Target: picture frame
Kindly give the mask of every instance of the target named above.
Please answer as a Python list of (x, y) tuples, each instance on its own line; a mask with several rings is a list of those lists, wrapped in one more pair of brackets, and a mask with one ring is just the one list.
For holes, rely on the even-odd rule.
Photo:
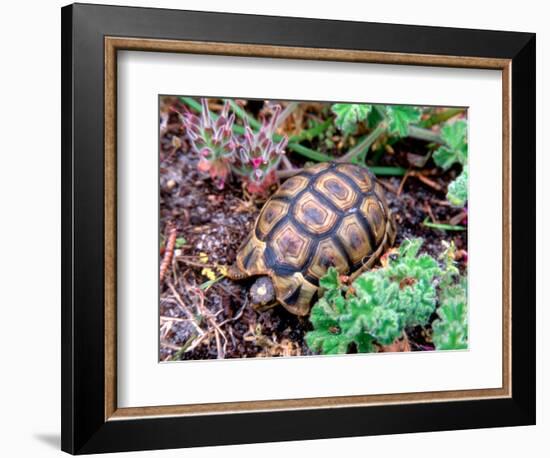
[[(79, 4), (62, 8), (62, 450), (76, 454), (372, 435), (535, 424), (535, 34), (526, 33), (278, 17)], [(117, 53), (122, 50), (340, 62), (359, 62), (392, 65), (492, 69), (502, 72), (502, 260), (502, 386), (498, 388), (355, 396), (119, 408), (117, 402), (117, 238), (117, 78)]]

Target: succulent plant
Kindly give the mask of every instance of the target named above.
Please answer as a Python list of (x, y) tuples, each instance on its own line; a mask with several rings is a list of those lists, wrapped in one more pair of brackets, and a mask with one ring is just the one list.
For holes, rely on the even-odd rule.
[(231, 170), (230, 162), (234, 160), (237, 147), (237, 142), (233, 134), (234, 114), (229, 115), (229, 103), (225, 103), (221, 113), (216, 120), (207, 105), (207, 99), (201, 98), (202, 109), (200, 117), (187, 110), (183, 116), (186, 127), (187, 135), (194, 150), (199, 156), (198, 170), (208, 173), (219, 189), (223, 189)]
[(252, 193), (265, 193), (270, 186), (277, 181), (276, 171), (288, 141), (286, 136), (277, 142), (273, 139), (281, 110), (280, 106), (277, 106), (274, 113), (269, 121), (264, 120), (258, 132), (254, 132), (245, 117), (244, 122), (244, 136), (238, 147), (231, 168), (235, 174), (239, 176), (246, 182), (248, 191)]

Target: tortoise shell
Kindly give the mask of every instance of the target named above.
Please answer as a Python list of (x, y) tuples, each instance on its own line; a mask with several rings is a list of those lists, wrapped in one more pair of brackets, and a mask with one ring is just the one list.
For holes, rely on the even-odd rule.
[(322, 163), (306, 169), (285, 181), (278, 190), (264, 205), (251, 232), (240, 247), (232, 273), (232, 278), (243, 278), (251, 276), (268, 275), (272, 280), (277, 300), (288, 310), (297, 315), (307, 315), (311, 306), (317, 299), (319, 280), (332, 265), (341, 274), (352, 274), (370, 267), (375, 261), (395, 240), (395, 224), (386, 202), (382, 188), (368, 169), (348, 163)]

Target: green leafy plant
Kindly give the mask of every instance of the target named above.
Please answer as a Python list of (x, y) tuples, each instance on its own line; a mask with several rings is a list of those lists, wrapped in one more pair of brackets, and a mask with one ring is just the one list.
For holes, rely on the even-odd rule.
[(372, 106), (368, 104), (358, 104), (338, 103), (332, 105), (331, 109), (335, 116), (335, 125), (346, 135), (350, 135), (356, 132), (357, 126), (358, 123), (366, 120), (372, 108)]
[(440, 292), (440, 304), (437, 310), (438, 317), (432, 324), (432, 340), (437, 350), (455, 350), (466, 349), (468, 346), (468, 319), (467, 296), (467, 277), (461, 276), (454, 260), (456, 249), (454, 243), (450, 243), (442, 254), (441, 259), (444, 264), (443, 274), (440, 280), (439, 290)]
[(306, 334), (306, 342), (311, 349), (326, 354), (346, 353), (353, 342), (359, 352), (369, 352), (376, 351), (375, 343), (389, 345), (402, 335), (406, 327), (425, 325), (436, 307), (437, 297), (435, 279), (443, 273), (436, 260), (427, 254), (419, 254), (422, 239), (406, 240), (400, 247), (398, 252), (385, 267), (363, 273), (355, 280), (350, 289), (340, 283), (336, 268), (330, 268), (327, 273), (321, 280), (320, 284), (326, 291), (320, 300), (313, 306), (310, 317), (314, 330)]
[(468, 196), (468, 169), (464, 168), (459, 176), (449, 184), (447, 192), (447, 199), (452, 206), (459, 207), (463, 207), (466, 203)]
[(421, 110), (414, 106), (392, 105), (386, 107), (386, 112), (388, 119), (388, 124), (389, 132), (403, 137), (409, 135), (409, 126), (420, 121), (421, 115)]
[(341, 103), (337, 104), (333, 104), (331, 109), (335, 116), (335, 124), (346, 136), (355, 133), (360, 122), (365, 122), (370, 128), (374, 128), (379, 125), (382, 121), (386, 121), (385, 129), (388, 133), (403, 137), (409, 135), (409, 125), (419, 122), (421, 117), (421, 111), (417, 106), (393, 105), (385, 106), (381, 105), (359, 104), (350, 104)]
[(432, 337), (433, 342), (437, 350), (453, 350), (466, 349), (468, 346), (468, 319), (467, 296), (467, 290), (465, 278), (462, 278), (459, 282), (446, 288), (442, 294), (440, 307), (437, 310), (438, 318), (433, 322), (432, 327), (433, 332)]
[[(414, 124), (419, 123), (422, 116), (422, 110), (417, 106), (393, 105), (387, 106), (383, 105), (351, 104), (334, 104), (331, 109), (335, 116), (334, 121), (336, 126), (346, 135), (357, 132), (357, 125), (361, 122), (370, 129), (369, 134), (365, 136), (351, 149), (338, 160), (360, 163), (364, 163), (369, 150), (381, 137), (387, 137), (385, 141), (388, 145), (396, 138), (408, 136), (440, 143), (444, 142), (439, 136), (430, 130), (422, 128)], [(373, 167), (374, 173), (401, 175), (405, 173), (401, 168)]]
[(441, 130), (441, 137), (445, 141), (445, 145), (438, 148), (433, 155), (434, 162), (440, 167), (447, 170), (455, 164), (460, 164), (463, 168), (461, 174), (453, 181), (449, 184), (447, 192), (447, 199), (453, 206), (462, 207), (466, 204), (468, 195), (467, 191), (468, 179), (467, 163), (468, 159), (467, 126), (466, 122), (461, 119), (453, 123), (443, 126)]
[(342, 283), (336, 269), (331, 267), (320, 281), (324, 294), (311, 310), (310, 319), (314, 329), (306, 334), (305, 339), (308, 346), (314, 351), (324, 354), (339, 354), (348, 352), (352, 343), (359, 352), (376, 352), (379, 345), (390, 345), (403, 335), (407, 328), (427, 325), (438, 304), (437, 313), (440, 318), (433, 323), (433, 339), (437, 349), (459, 349), (467, 347), (467, 320), (466, 277), (462, 277), (455, 264), (455, 245), (449, 243), (438, 261), (428, 254), (420, 253), (422, 239), (405, 240), (397, 252), (389, 257), (389, 261), (381, 268), (363, 273), (349, 287)]
[(456, 163), (460, 164), (464, 166), (467, 162), (468, 157), (467, 130), (467, 125), (465, 121), (461, 120), (457, 120), (456, 122), (443, 126), (441, 130), (441, 137), (445, 144), (437, 149), (433, 155), (434, 162), (440, 167), (446, 170)]

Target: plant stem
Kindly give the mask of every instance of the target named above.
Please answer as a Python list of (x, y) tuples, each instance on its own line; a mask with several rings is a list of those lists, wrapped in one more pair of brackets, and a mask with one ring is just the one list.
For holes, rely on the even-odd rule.
[(425, 128), (429, 128), (436, 124), (442, 123), (455, 116), (464, 112), (465, 108), (450, 108), (441, 112), (434, 114), (427, 119), (421, 122), (420, 126)]
[(281, 162), (286, 170), (294, 170), (294, 168), (292, 164), (286, 155), (283, 155), (281, 158)]
[(193, 98), (180, 96), (180, 98), (179, 96), (180, 101), (189, 106), (200, 113), (202, 110), (200, 103), (196, 102)]
[(386, 121), (381, 121), (374, 130), (365, 137), (362, 141), (349, 151), (343, 156), (337, 159), (337, 162), (350, 162), (362, 152), (366, 150), (367, 152), (375, 141), (386, 131), (387, 127)]
[(251, 127), (257, 130), (261, 129), (261, 123), (259, 122), (251, 116), (241, 107), (233, 100), (229, 99), (227, 99), (231, 107), (237, 116), (244, 120), (246, 119)]
[(372, 166), (368, 168), (377, 176), (404, 176), (407, 171), (407, 169), (401, 167), (383, 166)]
[(304, 169), (302, 168), (292, 168), (294, 169), (278, 170), (276, 171), (277, 177), (280, 179), (286, 179), (295, 175), (299, 173)]
[(382, 106), (378, 104), (375, 104), (371, 106), (378, 112), (382, 119), (382, 120), (387, 119), (386, 110)]
[(199, 287), (201, 290), (206, 291), (213, 285), (225, 277), (226, 276), (222, 275), (213, 280), (209, 280), (201, 284)]
[(315, 161), (320, 162), (329, 162), (333, 160), (333, 158), (327, 155), (317, 151), (315, 151), (297, 143), (288, 143), (287, 148), (303, 156)]
[[(440, 136), (429, 129), (425, 129), (419, 126), (409, 125), (408, 128), (408, 136), (414, 138), (427, 141), (441, 144), (445, 143)], [(384, 119), (386, 114), (385, 110), (379, 105), (374, 105), (375, 108)]]
[(439, 223), (435, 223), (428, 221), (428, 217), (426, 217), (422, 224), (427, 227), (444, 230), (451, 231), (463, 231), (467, 229), (463, 226), (457, 225), (452, 225)]
[(425, 129), (414, 125), (408, 125), (408, 136), (414, 138), (440, 144), (445, 144), (445, 143), (440, 136), (429, 129)]
[(316, 137), (320, 134), (324, 132), (332, 123), (332, 119), (327, 119), (326, 121), (317, 124), (313, 127), (289, 138), (289, 142), (300, 142), (304, 140), (310, 140)]
[(290, 102), (281, 113), (275, 125), (275, 129), (276, 129), (281, 126), (288, 116), (297, 108), (298, 104), (297, 102)]
[[(407, 171), (406, 169), (401, 167), (383, 166), (369, 166), (368, 168), (377, 176), (404, 176)], [(301, 168), (297, 168), (290, 170), (277, 170), (277, 176), (282, 179), (286, 179), (299, 173), (304, 169)]]

